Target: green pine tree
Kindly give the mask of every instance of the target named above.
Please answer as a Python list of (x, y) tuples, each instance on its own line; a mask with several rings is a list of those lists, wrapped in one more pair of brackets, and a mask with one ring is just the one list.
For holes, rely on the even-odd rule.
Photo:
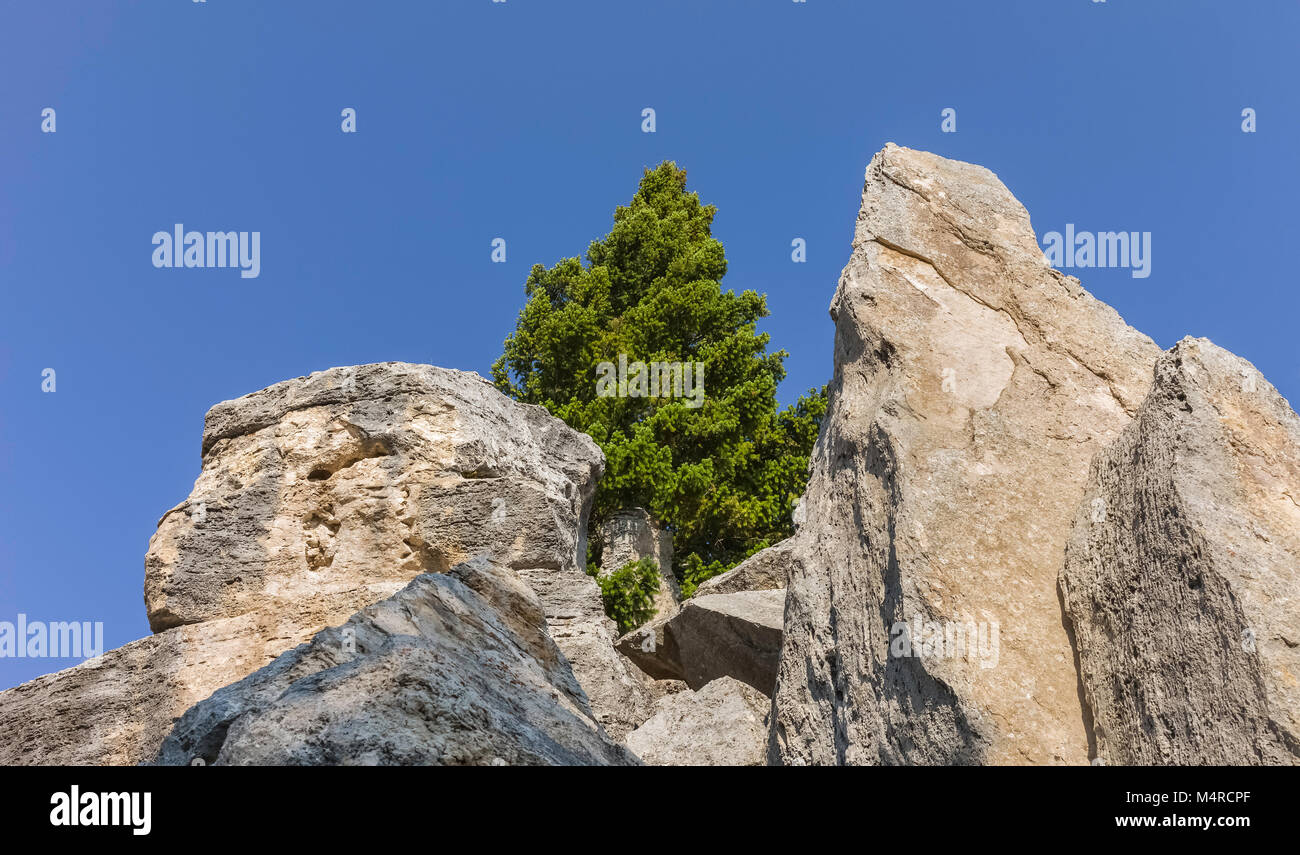
[[(492, 371), (497, 387), (519, 400), (541, 405), (574, 428), (592, 436), (607, 456), (608, 470), (595, 495), (591, 531), (610, 514), (625, 507), (642, 506), (673, 533), (676, 572), (687, 595), (700, 583), (792, 533), (791, 512), (806, 483), (808, 459), (826, 406), (825, 388), (810, 391), (792, 407), (778, 410), (775, 389), (784, 376), (785, 350), (767, 353), (769, 335), (757, 332), (756, 322), (768, 314), (765, 297), (753, 291), (723, 291), (720, 284), (727, 267), (723, 246), (710, 233), (716, 209), (686, 190), (686, 172), (667, 161), (644, 175), (630, 205), (617, 207), (611, 233), (589, 245), (585, 261), (567, 257), (549, 269), (535, 264), (525, 284), (527, 302)], [(703, 363), (704, 393), (702, 406), (685, 397), (598, 397), (598, 364), (617, 363), (622, 353), (628, 362)]]

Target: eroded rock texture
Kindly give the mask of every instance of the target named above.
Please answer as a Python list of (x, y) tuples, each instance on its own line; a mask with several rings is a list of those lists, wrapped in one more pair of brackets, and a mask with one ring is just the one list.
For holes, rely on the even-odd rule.
[[(869, 165), (852, 254), (830, 308), (837, 329), (830, 406), (815, 453), (790, 557), (783, 652), (774, 701), (769, 760), (789, 764), (1087, 763), (1088, 743), (1075, 668), (1056, 587), (1070, 525), (1083, 493), (1089, 459), (1128, 424), (1149, 387), (1157, 346), (1044, 260), (1024, 209), (989, 170), (889, 145)], [(1000, 648), (995, 667), (943, 644), (912, 644), (918, 655), (890, 655), (894, 629), (919, 617), (925, 625), (997, 627)]]
[(1108, 764), (1295, 764), (1300, 762), (1300, 451), (1300, 418), (1252, 365), (1205, 340), (1187, 338), (1161, 357), (1155, 367), (1153, 386), (1136, 419), (1093, 463), (1060, 579), (1062, 596), (1076, 636), (1082, 682), (1094, 726), (1097, 755)]
[(594, 443), (537, 407), (511, 401), (475, 374), (421, 365), (385, 363), (320, 371), (211, 408), (204, 425), (202, 470), (188, 499), (163, 515), (146, 556), (145, 602), (155, 635), (104, 655), (104, 667), (62, 672), (0, 694), (0, 762), (135, 762), (152, 756), (174, 717), (218, 688), (243, 677), (367, 605), (389, 597), (420, 573), (444, 571), (471, 556), (485, 555), (517, 572), (541, 599), (551, 634), (588, 695), (597, 719), (618, 738), (650, 715), (651, 699), (642, 676), (613, 650), (614, 625), (603, 613), (597, 584), (584, 573), (586, 515), (604, 460)]
[(453, 567), (447, 574), (423, 574), (392, 597), (362, 610), (341, 626), (326, 629), (307, 644), (285, 653), (269, 665), (188, 710), (164, 742), (157, 761), (164, 765), (188, 765), (197, 759), (209, 765), (636, 765), (636, 758), (599, 728), (565, 657), (546, 632), (546, 618), (536, 594), (513, 571), (480, 558)]
[(221, 686), (234, 682), (270, 662), (283, 651), (310, 639), (312, 633), (330, 621), (329, 616), (350, 608), (345, 599), (329, 598), (299, 605), (278, 614), (258, 612), (174, 628), (106, 652), (100, 659), (41, 677), (0, 693), (0, 765), (133, 765), (151, 757), (170, 728), (174, 718)]
[(604, 463), (594, 443), (537, 408), (514, 403), (474, 374), (421, 365), (386, 363), (319, 372), (214, 406), (205, 418), (202, 471), (189, 498), (163, 516), (146, 557), (145, 599), (151, 626), (157, 631), (366, 585), (390, 594), (421, 572), (441, 572), (470, 555), (489, 550), (511, 565), (528, 570), (566, 570), (576, 567), (582, 517)]
[(729, 677), (722, 677), (712, 681), (696, 692), (688, 691), (667, 695), (658, 702), (654, 715), (627, 737), (627, 744), (647, 765), (670, 766), (758, 766), (765, 762), (769, 698), (749, 685)]

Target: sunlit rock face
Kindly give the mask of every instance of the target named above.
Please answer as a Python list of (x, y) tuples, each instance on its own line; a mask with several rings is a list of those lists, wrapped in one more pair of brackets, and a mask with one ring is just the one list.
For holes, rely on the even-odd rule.
[(768, 759), (784, 764), (1064, 764), (1089, 762), (1089, 742), (1071, 644), (1055, 584), (1092, 457), (1130, 423), (1150, 385), (1157, 346), (1044, 260), (1025, 210), (991, 171), (890, 144), (869, 164), (852, 253), (830, 307), (836, 330), (830, 407), (814, 454), (796, 536), (781, 546), (788, 576), (783, 649), (774, 702)]
[(594, 442), (537, 407), (512, 401), (475, 374), (424, 365), (387, 363), (326, 370), (213, 406), (205, 419), (201, 472), (189, 497), (163, 515), (146, 555), (145, 606), (155, 635), (106, 654), (100, 667), (68, 670), (0, 694), (0, 763), (133, 763), (152, 757), (174, 718), (220, 687), (238, 680), (366, 606), (391, 596), (420, 574), (442, 572), (480, 554), (512, 570), (534, 590), (545, 611), (547, 628), (586, 693), (596, 720), (618, 739), (650, 715), (652, 700), (642, 675), (613, 649), (615, 626), (603, 613), (597, 584), (584, 573), (586, 515), (605, 460)]

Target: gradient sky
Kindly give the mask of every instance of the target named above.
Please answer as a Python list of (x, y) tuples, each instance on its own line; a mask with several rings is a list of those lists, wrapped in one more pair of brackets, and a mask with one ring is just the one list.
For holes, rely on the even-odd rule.
[[(790, 351), (783, 401), (830, 378), (832, 331), (826, 310), (848, 254), (866, 163), (888, 140), (992, 168), (1028, 208), (1038, 235), (1065, 228), (1152, 232), (1152, 276), (1134, 280), (1126, 270), (1074, 270), (1086, 287), (1166, 348), (1186, 334), (1206, 336), (1254, 362), (1291, 401), (1299, 394), (1294, 201), (1300, 197), (1299, 4), (1291, 0), (836, 2), (832, 0), (437, 0), (433, 2), (0, 0), (0, 619), (103, 621), (108, 648), (148, 634), (142, 598), (143, 556), (160, 515), (186, 497), (198, 472), (203, 414), (213, 403), (330, 366), (400, 359), (487, 372), (516, 316), (528, 267), (582, 253), (632, 194), (643, 168), (671, 158), (689, 170), (690, 187), (719, 209), (714, 228), (731, 262), (724, 286), (768, 293), (773, 347)], [(192, 229), (261, 231), (261, 277), (243, 280), (235, 270), (154, 270), (150, 236), (179, 222)], [(0, 657), (0, 689), (74, 663)], [(357, 109), (358, 133), (340, 132), (342, 108)], [(57, 109), (57, 133), (40, 132), (42, 108)], [(492, 238), (507, 239), (507, 263), (490, 262)], [(790, 261), (792, 238), (807, 240), (808, 263)], [(642, 108), (657, 110), (657, 133), (641, 133)], [(957, 110), (957, 133), (941, 133), (940, 112)], [(1241, 132), (1244, 107), (1257, 110), (1258, 132)], [(57, 392), (42, 393), (42, 369), (57, 370)]]

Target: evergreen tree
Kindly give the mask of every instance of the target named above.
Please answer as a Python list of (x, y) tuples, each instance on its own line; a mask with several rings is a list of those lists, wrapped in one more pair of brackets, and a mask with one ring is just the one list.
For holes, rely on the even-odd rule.
[[(767, 352), (769, 336), (756, 330), (757, 321), (768, 314), (765, 297), (752, 291), (723, 291), (720, 284), (727, 267), (723, 246), (710, 233), (716, 209), (686, 190), (686, 172), (669, 161), (645, 173), (630, 205), (617, 207), (610, 234), (590, 244), (584, 261), (567, 257), (550, 268), (535, 264), (525, 284), (527, 302), (492, 371), (497, 387), (519, 400), (541, 405), (574, 428), (592, 436), (607, 456), (607, 472), (596, 493), (591, 531), (613, 511), (641, 505), (674, 534), (675, 570), (688, 595), (698, 583), (791, 533), (791, 509), (806, 485), (808, 458), (826, 407), (825, 389), (808, 391), (792, 408), (778, 409), (775, 389), (784, 376), (785, 351)], [(703, 363), (703, 401), (671, 396), (627, 397), (597, 395), (597, 379), (622, 357), (628, 363)]]

